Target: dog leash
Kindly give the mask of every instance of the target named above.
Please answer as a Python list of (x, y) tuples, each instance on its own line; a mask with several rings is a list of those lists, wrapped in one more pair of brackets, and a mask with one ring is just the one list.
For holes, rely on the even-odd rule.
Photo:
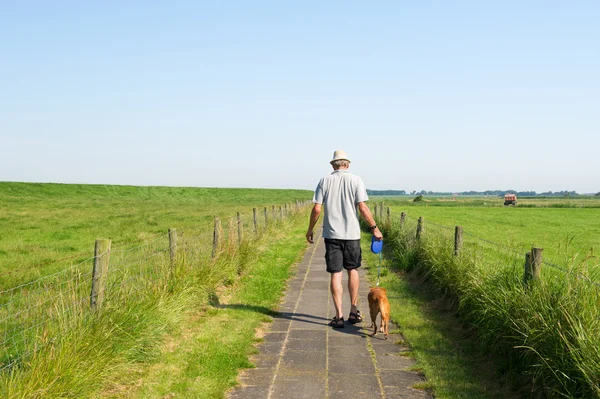
[(376, 286), (378, 287), (380, 283), (380, 272), (382, 261), (382, 254), (383, 253), (379, 252), (379, 259), (378, 272)]

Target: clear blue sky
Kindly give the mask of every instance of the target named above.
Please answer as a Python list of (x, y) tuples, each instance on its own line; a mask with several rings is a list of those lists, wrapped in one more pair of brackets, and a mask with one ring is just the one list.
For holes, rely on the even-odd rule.
[(0, 181), (23, 181), (190, 186), (297, 188), (314, 189), (319, 178), (331, 170), (328, 163), (335, 149), (345, 149), (352, 161), (351, 170), (362, 177), (368, 188), (449, 191), (498, 189), (600, 192), (600, 2), (596, 1), (451, 1), (386, 2), (314, 1), (181, 1), (159, 2), (109, 1), (1, 2), (0, 7)]

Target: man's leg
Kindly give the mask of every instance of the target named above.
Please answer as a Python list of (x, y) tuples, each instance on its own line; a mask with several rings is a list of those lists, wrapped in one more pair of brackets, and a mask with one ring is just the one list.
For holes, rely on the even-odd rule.
[[(358, 296), (360, 279), (359, 274), (357, 269), (349, 269), (348, 272), (348, 287), (351, 305), (351, 312), (356, 314), (357, 308)], [(341, 278), (340, 280), (340, 286), (341, 284)]]
[(342, 272), (330, 273), (330, 287), (335, 308), (336, 312), (336, 318), (343, 318), (342, 305), (343, 288), (342, 281)]

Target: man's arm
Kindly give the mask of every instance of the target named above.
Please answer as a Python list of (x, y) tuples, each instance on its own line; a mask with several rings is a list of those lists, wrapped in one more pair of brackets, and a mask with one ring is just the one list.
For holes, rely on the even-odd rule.
[(315, 204), (311, 212), (308, 230), (306, 236), (307, 241), (312, 244), (312, 243), (314, 243), (313, 237), (314, 239), (314, 234), (313, 230), (319, 218), (321, 212), (322, 206), (322, 204), (315, 203)]
[[(358, 208), (360, 213), (369, 226), (371, 227), (376, 225), (375, 221), (371, 213), (369, 208), (365, 202), (361, 202), (359, 203), (358, 204)], [(373, 234), (377, 240), (382, 240), (383, 236), (381, 232), (378, 227), (374, 227), (376, 228), (372, 230)]]

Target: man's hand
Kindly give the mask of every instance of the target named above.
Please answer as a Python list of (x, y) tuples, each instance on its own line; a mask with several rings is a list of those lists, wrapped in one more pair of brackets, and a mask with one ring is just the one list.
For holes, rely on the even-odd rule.
[(383, 240), (383, 236), (381, 232), (377, 226), (373, 231), (373, 234), (376, 240), (380, 241)]
[(309, 243), (313, 244), (314, 242), (314, 233), (312, 229), (310, 231), (309, 229), (307, 233), (306, 234), (306, 238)]

